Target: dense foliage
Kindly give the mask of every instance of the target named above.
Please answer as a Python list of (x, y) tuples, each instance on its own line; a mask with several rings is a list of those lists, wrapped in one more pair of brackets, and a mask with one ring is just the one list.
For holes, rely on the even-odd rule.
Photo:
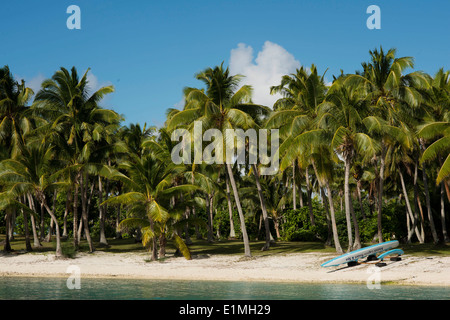
[[(111, 85), (91, 93), (86, 73), (80, 76), (75, 68), (57, 70), (51, 79), (44, 80), (38, 92), (34, 92), (22, 81), (17, 81), (7, 66), (0, 69), (0, 233), (4, 235), (3, 250), (11, 251), (10, 241), (18, 234), (25, 235), (27, 252), (41, 245), (41, 241), (56, 241), (56, 256), (62, 256), (69, 246), (74, 253), (85, 238), (91, 252), (95, 251), (94, 242), (107, 247), (109, 237), (133, 237), (151, 251), (152, 260), (164, 257), (168, 238), (174, 241), (179, 253), (190, 259), (189, 246), (191, 237), (204, 238), (211, 242), (224, 238), (242, 238), (246, 255), (251, 256), (249, 241), (265, 239), (263, 250), (268, 250), (272, 241), (320, 241), (335, 247), (337, 252), (358, 248), (364, 243), (397, 239), (406, 242), (447, 242), (450, 173), (450, 72), (440, 69), (433, 75), (413, 70), (414, 60), (410, 57), (397, 58), (395, 48), (386, 52), (381, 48), (370, 52), (370, 60), (361, 64), (362, 69), (352, 74), (339, 74), (329, 86), (315, 65), (281, 77), (279, 85), (271, 87), (271, 92), (283, 95), (273, 106), (260, 106), (252, 102), (252, 89), (241, 76), (233, 75), (222, 65), (202, 71), (195, 76), (205, 86), (184, 89), (185, 105), (181, 110), (168, 109), (166, 124), (160, 128), (137, 124), (123, 126), (121, 115), (100, 105), (104, 96), (115, 90)], [(170, 153), (178, 142), (170, 139), (174, 129), (194, 130), (193, 121), (200, 121), (204, 129), (280, 129), (280, 172), (270, 176), (260, 175), (261, 164), (174, 164)]]

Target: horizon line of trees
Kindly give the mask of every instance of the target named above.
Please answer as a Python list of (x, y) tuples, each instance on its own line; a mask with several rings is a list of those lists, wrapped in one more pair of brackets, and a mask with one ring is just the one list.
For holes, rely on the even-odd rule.
[[(184, 89), (185, 104), (181, 110), (169, 108), (164, 126), (159, 128), (136, 124), (122, 125), (123, 117), (112, 110), (99, 106), (104, 96), (114, 91), (113, 85), (91, 92), (87, 78), (88, 70), (80, 76), (74, 66), (70, 71), (62, 67), (41, 84), (41, 89), (36, 93), (15, 79), (7, 65), (0, 69), (0, 231), (5, 234), (3, 250), (11, 251), (10, 242), (16, 232), (24, 233), (27, 252), (40, 247), (42, 241), (56, 240), (56, 257), (63, 256), (62, 239), (72, 238), (73, 248), (77, 251), (84, 237), (91, 253), (95, 251), (93, 236), (99, 239), (99, 245), (108, 246), (108, 237), (135, 236), (151, 252), (152, 261), (165, 256), (167, 241), (172, 239), (179, 253), (190, 260), (189, 243), (192, 235), (212, 242), (221, 237), (243, 239), (245, 256), (251, 256), (250, 239), (265, 239), (263, 250), (268, 250), (275, 239), (321, 241), (336, 248), (338, 253), (357, 249), (365, 242), (398, 239), (407, 243), (414, 242), (448, 243), (448, 216), (450, 197), (450, 72), (440, 68), (433, 76), (420, 71), (405, 72), (415, 67), (413, 57), (396, 57), (396, 49), (385, 51), (381, 48), (369, 51), (370, 59), (361, 64), (362, 70), (334, 77), (329, 87), (315, 65), (298, 68), (295, 73), (283, 76), (270, 93), (283, 96), (271, 107), (252, 103), (252, 86), (242, 84), (243, 76), (231, 74), (222, 64), (202, 71), (195, 75), (204, 87)], [(280, 171), (272, 176), (260, 176), (261, 164), (173, 164), (170, 153), (178, 141), (171, 141), (171, 133), (176, 129), (186, 129), (193, 134), (194, 121), (201, 121), (203, 130), (214, 128), (224, 133), (228, 129), (280, 129)], [(214, 153), (214, 142), (202, 145)]]

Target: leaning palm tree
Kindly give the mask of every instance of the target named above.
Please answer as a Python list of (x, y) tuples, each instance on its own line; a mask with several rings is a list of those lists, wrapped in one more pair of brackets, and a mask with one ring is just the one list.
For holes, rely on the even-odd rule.
[[(194, 121), (198, 121), (202, 123), (202, 128), (205, 130), (212, 128), (219, 129), (222, 133), (223, 137), (226, 137), (226, 130), (239, 128), (245, 130), (256, 126), (252, 115), (264, 114), (268, 109), (251, 103), (251, 98), (252, 90), (250, 86), (244, 85), (239, 88), (239, 84), (242, 77), (238, 75), (230, 75), (228, 68), (224, 69), (223, 64), (214, 68), (209, 68), (197, 74), (196, 78), (201, 81), (206, 85), (206, 89), (186, 88), (184, 91), (186, 103), (184, 110), (178, 112), (173, 110), (167, 122), (167, 127), (169, 131), (181, 126), (186, 127), (192, 131), (194, 127)], [(224, 160), (227, 173), (232, 189), (241, 224), (241, 228), (244, 244), (244, 255), (250, 257), (251, 255), (249, 241), (245, 223), (245, 219), (235, 179), (230, 161), (231, 154), (224, 157), (230, 157), (229, 161)]]

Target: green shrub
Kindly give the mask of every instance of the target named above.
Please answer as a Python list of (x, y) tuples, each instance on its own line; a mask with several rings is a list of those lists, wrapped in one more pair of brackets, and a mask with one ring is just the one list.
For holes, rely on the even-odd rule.
[(281, 230), (282, 239), (286, 241), (316, 241), (320, 240), (324, 241), (327, 237), (327, 228), (325, 212), (321, 203), (315, 199), (313, 201), (313, 213), (315, 222), (315, 226), (311, 225), (308, 205), (296, 210), (290, 209), (283, 211), (283, 224)]
[[(395, 201), (391, 201), (383, 206), (382, 211), (382, 224), (383, 240), (388, 241), (394, 239), (401, 240), (406, 237), (406, 222), (404, 205)], [(363, 243), (369, 243), (373, 242), (378, 232), (378, 227), (377, 212), (374, 211), (372, 215), (370, 215), (368, 209), (366, 212), (366, 219), (363, 218), (359, 208), (355, 208), (355, 213), (357, 218), (361, 241)], [(336, 220), (340, 243), (343, 245), (348, 243), (347, 226), (345, 215), (345, 211), (336, 211)], [(352, 221), (352, 229), (354, 234), (353, 219)]]

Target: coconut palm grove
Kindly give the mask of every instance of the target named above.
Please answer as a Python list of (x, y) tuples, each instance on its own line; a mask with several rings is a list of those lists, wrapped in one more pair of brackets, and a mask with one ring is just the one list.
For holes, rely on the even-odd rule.
[[(107, 247), (112, 239), (136, 239), (147, 249), (151, 260), (165, 258), (167, 246), (174, 246), (179, 254), (190, 260), (190, 245), (194, 239), (203, 239), (212, 244), (228, 238), (242, 243), (242, 255), (251, 257), (250, 243), (257, 240), (265, 242), (260, 250), (270, 250), (278, 242), (301, 241), (318, 242), (341, 253), (370, 244), (396, 239), (403, 243), (427, 243), (441, 244), (449, 241), (450, 179), (450, 71), (437, 66), (434, 75), (414, 69), (414, 57), (398, 57), (395, 49), (378, 47), (368, 51), (367, 58), (355, 72), (333, 75), (332, 83), (325, 82), (326, 66), (301, 67), (294, 73), (284, 75), (269, 91), (282, 97), (272, 105), (263, 106), (252, 102), (252, 88), (241, 75), (232, 75), (226, 65), (208, 66), (194, 75), (199, 86), (184, 88), (184, 108), (167, 108), (165, 124), (160, 127), (149, 126), (144, 122), (125, 125), (123, 116), (103, 106), (103, 98), (115, 90), (113, 86), (105, 86), (94, 92), (89, 87), (88, 73), (71, 66), (61, 67), (35, 92), (15, 76), (13, 65), (0, 68), (0, 241), (5, 252), (10, 252), (15, 241), (23, 239), (24, 247), (19, 249), (28, 252), (39, 251), (44, 242), (52, 244), (57, 257), (64, 257), (66, 249), (93, 252), (100, 247)], [(192, 133), (195, 121), (201, 122), (203, 130), (252, 129), (279, 129), (279, 171), (273, 175), (261, 175), (262, 163), (209, 163), (175, 164), (170, 155), (179, 142), (170, 138), (175, 129), (185, 129)]]

